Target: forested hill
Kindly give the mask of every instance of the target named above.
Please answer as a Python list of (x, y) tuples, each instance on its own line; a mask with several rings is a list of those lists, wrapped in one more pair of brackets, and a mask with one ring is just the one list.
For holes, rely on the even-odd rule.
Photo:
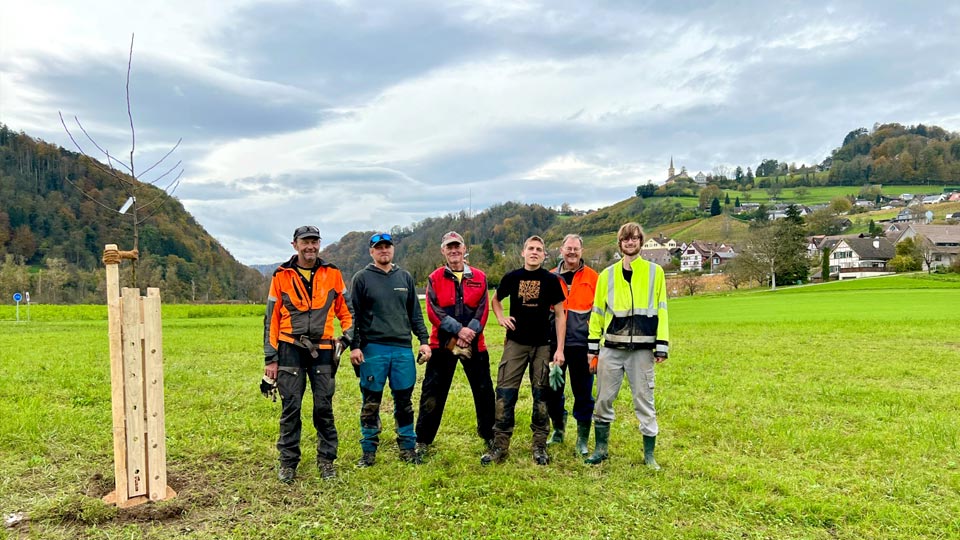
[[(471, 250), (469, 254), (470, 263), (484, 269), (492, 279), (492, 283), (497, 283), (504, 271), (516, 268), (522, 264), (519, 254), (523, 240), (533, 234), (543, 234), (557, 221), (558, 212), (540, 205), (509, 202), (491, 207), (473, 216), (464, 212), (426, 219), (413, 225), (404, 227), (396, 226), (391, 231), (396, 247), (396, 259), (401, 266), (411, 272), (417, 283), (423, 285), (428, 274), (444, 261), (440, 251), (440, 240), (444, 233), (454, 230), (463, 235)], [(376, 231), (355, 231), (344, 236), (337, 242), (324, 247), (321, 256), (340, 267), (347, 282), (358, 271), (372, 261), (369, 254), (369, 238)]]
[[(119, 209), (127, 197), (116, 180), (94, 166), (89, 158), (15, 132), (0, 123), (0, 287), (0, 291), (31, 290), (33, 301), (52, 303), (63, 302), (103, 303), (103, 266), (100, 260), (104, 245), (114, 243), (127, 250), (132, 247), (132, 223), (129, 217), (107, 209)], [(140, 263), (138, 269), (138, 286), (161, 287), (164, 300), (170, 302), (241, 300), (261, 301), (266, 286), (263, 276), (239, 262), (198, 224), (175, 197), (169, 197), (155, 214), (140, 226)], [(131, 266), (126, 262), (122, 268), (127, 275)], [(131, 287), (129, 276), (125, 276), (124, 283)], [(164, 194), (158, 189), (152, 188), (158, 196)]]
[(865, 183), (886, 184), (943, 183), (960, 183), (960, 136), (937, 126), (905, 126), (895, 123), (877, 124), (871, 131), (863, 128), (852, 131), (845, 137), (841, 146), (833, 151), (827, 160), (830, 170), (830, 183), (836, 185), (861, 185)]

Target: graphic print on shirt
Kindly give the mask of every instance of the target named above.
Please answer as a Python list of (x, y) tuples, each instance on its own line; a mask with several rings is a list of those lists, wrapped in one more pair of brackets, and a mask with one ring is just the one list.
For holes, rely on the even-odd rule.
[(519, 282), (518, 295), (523, 302), (524, 305), (536, 305), (536, 302), (532, 303), (529, 301), (538, 299), (540, 294), (540, 280), (523, 280)]

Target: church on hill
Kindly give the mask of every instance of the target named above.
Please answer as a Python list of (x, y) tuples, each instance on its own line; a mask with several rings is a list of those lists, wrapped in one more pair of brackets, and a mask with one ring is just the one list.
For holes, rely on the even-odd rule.
[(707, 184), (707, 177), (702, 172), (698, 172), (694, 177), (689, 176), (685, 166), (682, 166), (679, 173), (676, 172), (672, 156), (671, 155), (668, 171), (668, 175), (663, 185), (669, 185), (679, 180), (691, 180), (702, 186)]

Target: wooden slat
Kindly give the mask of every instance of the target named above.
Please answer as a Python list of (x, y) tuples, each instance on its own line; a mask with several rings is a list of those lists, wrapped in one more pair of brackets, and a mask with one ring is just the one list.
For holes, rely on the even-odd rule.
[(129, 498), (146, 494), (146, 453), (144, 403), (143, 354), (141, 319), (141, 299), (138, 288), (123, 288), (121, 298), (123, 309), (123, 323), (122, 332), (125, 400), (127, 459), (127, 493)]
[[(127, 490), (127, 480), (123, 367), (121, 322), (122, 318), (122, 308), (120, 298), (118, 264), (106, 264), (106, 291), (108, 311), (108, 337), (110, 362), (114, 455), (115, 483), (115, 498), (118, 505), (123, 504), (128, 499)], [(117, 245), (107, 244), (104, 250), (117, 249)]]
[(147, 288), (147, 295), (143, 300), (143, 313), (146, 404), (147, 482), (149, 498), (154, 501), (166, 499), (167, 494), (166, 456), (165, 437), (164, 400), (162, 333), (160, 292), (158, 288)]

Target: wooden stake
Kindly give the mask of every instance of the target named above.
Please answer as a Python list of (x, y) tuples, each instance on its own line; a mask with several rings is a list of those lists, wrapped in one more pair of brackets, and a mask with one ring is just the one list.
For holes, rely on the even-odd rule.
[[(106, 264), (108, 320), (108, 334), (110, 361), (114, 456), (115, 482), (115, 492), (104, 499), (113, 495), (114, 501), (118, 506), (122, 506), (128, 500), (127, 487), (126, 444), (126, 423), (124, 405), (123, 361), (121, 329), (122, 319), (122, 308), (120, 300), (118, 264)], [(117, 245), (111, 244), (105, 246), (105, 250), (117, 250)]]

